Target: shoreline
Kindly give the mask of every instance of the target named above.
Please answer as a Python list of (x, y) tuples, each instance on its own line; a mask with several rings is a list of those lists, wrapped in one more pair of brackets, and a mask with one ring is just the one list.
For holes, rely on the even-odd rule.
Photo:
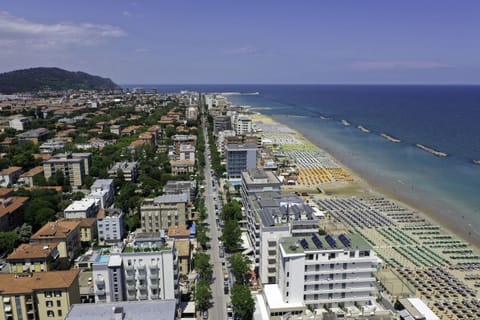
[(342, 168), (352, 175), (358, 183), (360, 188), (364, 189), (368, 193), (383, 196), (417, 213), (429, 221), (433, 224), (437, 225), (449, 233), (472, 246), (479, 251), (480, 247), (480, 237), (471, 236), (466, 226), (461, 226), (458, 222), (461, 217), (449, 217), (447, 212), (443, 212), (434, 206), (428, 205), (427, 203), (413, 199), (413, 197), (408, 197), (408, 190), (395, 191), (390, 188), (381, 181), (361, 172), (355, 171), (344, 163), (340, 161), (338, 156), (335, 156), (335, 152), (328, 149), (316, 142), (307, 135), (279, 120), (271, 116), (263, 114), (257, 111), (257, 114), (269, 119), (273, 122), (280, 124), (288, 128), (297, 135), (310, 144), (316, 146), (327, 154), (335, 162)]

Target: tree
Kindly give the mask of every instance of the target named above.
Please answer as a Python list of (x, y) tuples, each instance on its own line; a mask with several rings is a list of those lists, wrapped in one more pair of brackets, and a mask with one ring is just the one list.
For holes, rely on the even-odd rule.
[(239, 317), (243, 320), (248, 320), (252, 319), (253, 311), (254, 313), (255, 302), (252, 297), (251, 293), (249, 289), (246, 285), (241, 285), (235, 284), (232, 289), (232, 297), (231, 299), (235, 315)]
[(12, 251), (15, 247), (19, 239), (18, 236), (17, 232), (13, 231), (9, 231), (11, 232), (0, 232), (0, 252), (8, 252)]
[(197, 284), (194, 291), (194, 295), (196, 304), (200, 310), (205, 310), (207, 309), (209, 304), (212, 297), (212, 293), (209, 284), (206, 280), (202, 279), (200, 279)]
[(235, 220), (231, 220), (227, 221), (224, 227), (222, 235), (222, 239), (228, 252), (236, 252), (238, 249), (241, 239), (241, 231), (237, 221)]
[(27, 242), (29, 241), (32, 234), (32, 226), (28, 224), (24, 223), (18, 229), (17, 227), (17, 232), (19, 241), (23, 242)]
[(228, 203), (223, 207), (221, 215), (223, 220), (225, 221), (234, 220), (238, 221), (242, 219), (242, 213), (240, 204), (236, 201), (233, 201)]
[(208, 230), (208, 228), (201, 224), (196, 226), (198, 227), (197, 228), (196, 233), (197, 231), (196, 238), (198, 243), (201, 247), (205, 249), (207, 245), (207, 244), (210, 239), (207, 234)]
[(195, 268), (197, 271), (201, 279), (208, 281), (210, 281), (213, 273), (212, 265), (210, 263), (210, 258), (208, 254), (201, 252), (199, 252), (195, 254), (194, 263)]
[(250, 269), (251, 262), (248, 257), (247, 257), (241, 253), (234, 253), (229, 259), (230, 263), (232, 267), (232, 271), (235, 277), (235, 282), (238, 284), (244, 284), (244, 275), (251, 270)]

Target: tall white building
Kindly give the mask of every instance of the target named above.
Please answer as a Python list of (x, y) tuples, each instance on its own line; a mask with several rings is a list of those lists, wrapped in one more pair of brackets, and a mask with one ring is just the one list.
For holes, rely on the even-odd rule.
[(114, 194), (113, 179), (97, 179), (92, 185), (90, 189), (92, 191), (87, 196), (87, 198), (94, 199), (98, 200), (100, 205), (101, 209), (108, 208), (113, 202), (114, 198)]
[(98, 211), (98, 207), (99, 201), (95, 199), (85, 198), (72, 202), (64, 211), (64, 217), (67, 219), (83, 218), (87, 218), (96, 217)]
[(285, 312), (297, 312), (302, 309), (313, 308), (365, 305), (375, 298), (375, 278), (373, 274), (377, 269), (378, 260), (371, 248), (358, 234), (331, 236), (332, 235), (322, 236), (317, 234), (307, 237), (288, 237), (280, 239), (279, 252), (279, 284), (265, 285), (265, 295), (267, 309), (272, 313), (277, 313), (281, 310)]
[(104, 243), (114, 243), (121, 242), (125, 233), (124, 214), (122, 210), (118, 208), (110, 208), (108, 209), (100, 209), (97, 216), (97, 225), (99, 242), (103, 244)]
[(141, 246), (129, 247), (123, 252), (119, 254), (113, 254), (109, 256), (99, 256), (97, 260), (93, 265), (93, 275), (95, 298), (95, 302), (133, 301), (150, 300), (159, 300), (174, 299), (179, 301), (179, 277), (178, 258), (176, 250), (173, 245), (163, 246), (159, 246), (155, 242), (148, 245), (144, 243)]
[(249, 115), (240, 114), (239, 115), (235, 117), (234, 128), (237, 135), (242, 135), (253, 132), (252, 121)]
[(281, 184), (276, 176), (271, 172), (258, 169), (253, 169), (242, 172), (242, 180), (241, 191), (245, 217), (247, 224), (248, 235), (254, 249), (254, 257), (255, 265), (258, 269), (259, 279), (264, 284), (272, 284), (278, 282), (278, 245), (281, 238), (293, 235), (310, 236), (318, 231), (319, 225), (319, 220), (315, 215), (313, 209), (300, 198), (292, 194), (281, 194)]

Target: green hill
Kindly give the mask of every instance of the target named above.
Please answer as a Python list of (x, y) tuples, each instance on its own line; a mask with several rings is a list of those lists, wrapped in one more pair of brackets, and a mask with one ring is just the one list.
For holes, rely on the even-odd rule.
[(82, 72), (72, 72), (57, 68), (37, 67), (39, 68), (33, 68), (13, 71), (0, 74), (0, 93), (7, 94), (23, 92), (35, 92), (41, 90), (66, 90), (71, 89), (78, 90), (82, 89), (87, 90), (109, 90), (119, 88), (112, 80), (92, 75)]

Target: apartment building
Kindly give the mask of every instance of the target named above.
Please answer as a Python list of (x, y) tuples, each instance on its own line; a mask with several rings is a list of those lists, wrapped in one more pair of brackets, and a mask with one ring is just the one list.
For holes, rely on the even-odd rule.
[(196, 185), (195, 181), (187, 180), (188, 181), (184, 181), (168, 180), (162, 190), (165, 195), (177, 194), (181, 194), (183, 193), (187, 194), (187, 199), (189, 202), (193, 200), (195, 196), (196, 189)]
[(181, 194), (172, 194), (162, 195), (152, 199), (145, 199), (142, 204), (140, 210), (142, 231), (147, 232), (157, 232), (168, 229), (168, 227), (175, 225), (186, 225), (188, 220), (190, 219), (190, 210), (188, 196), (185, 192)]
[(121, 209), (115, 208), (108, 209), (100, 209), (98, 213), (97, 218), (98, 239), (100, 243), (114, 243), (121, 242), (124, 236), (126, 231), (124, 223), (124, 213)]
[(99, 201), (96, 199), (86, 198), (82, 198), (84, 199), (74, 201), (66, 208), (64, 210), (64, 216), (66, 219), (85, 218), (90, 218), (96, 216), (99, 208)]
[(86, 319), (93, 320), (100, 320), (111, 319), (118, 320), (122, 319), (139, 320), (156, 320), (160, 319), (169, 320), (176, 320), (176, 300), (166, 300), (162, 301), (143, 301), (121, 302), (116, 302), (97, 304), (73, 304), (65, 320), (82, 320)]
[(20, 175), (19, 182), (21, 182), (26, 185), (30, 187), (33, 187), (34, 185), (34, 178), (38, 176), (43, 176), (43, 170), (44, 172), (43, 166), (37, 166), (26, 172)]
[(374, 285), (376, 280), (373, 274), (377, 269), (378, 260), (371, 248), (359, 234), (324, 235), (315, 234), (307, 237), (287, 237), (281, 239), (279, 247), (279, 277), (278, 284), (271, 284), (265, 285), (264, 296), (267, 307), (271, 314), (279, 316), (289, 312), (293, 314), (298, 313), (308, 308), (337, 307), (347, 307), (357, 305), (366, 305), (375, 299), (376, 290)]
[(57, 248), (58, 244), (54, 243), (45, 244), (41, 243), (33, 244), (27, 244), (25, 243), (18, 246), (12, 253), (7, 256), (6, 260), (9, 264), (10, 270), (11, 273), (34, 272), (39, 272), (52, 271), (58, 267), (58, 263), (59, 253)]
[(114, 178), (116, 177), (119, 171), (122, 172), (124, 177), (125, 181), (130, 181), (134, 182), (137, 180), (139, 173), (139, 166), (138, 162), (116, 162), (108, 171), (109, 177)]
[(241, 172), (250, 169), (256, 168), (257, 164), (257, 144), (246, 143), (248, 144), (226, 144), (226, 163), (227, 175), (229, 179), (241, 179)]
[(9, 124), (10, 128), (12, 128), (18, 131), (23, 131), (28, 128), (31, 124), (31, 123), (30, 119), (26, 117), (16, 116), (16, 117), (10, 120), (9, 119)]
[(2, 187), (6, 187), (10, 185), (13, 185), (18, 179), (22, 173), (23, 171), (22, 167), (19, 167), (13, 166), (8, 168), (7, 168), (0, 171), (0, 186)]
[(114, 199), (114, 192), (113, 179), (97, 179), (90, 188), (90, 192), (87, 196), (87, 198), (97, 200), (100, 208), (104, 209), (109, 207), (113, 203)]
[[(8, 196), (0, 199), (0, 232), (5, 232), (10, 231), (19, 226), (23, 224), (24, 209), (29, 198), (27, 197)], [(5, 190), (11, 190), (9, 189), (2, 189)]]
[(33, 245), (38, 243), (47, 245), (48, 244), (54, 242), (58, 243), (58, 249), (60, 257), (71, 261), (77, 257), (81, 250), (80, 233), (80, 222), (77, 220), (61, 220), (53, 222), (49, 222), (32, 235), (30, 241)]
[(63, 320), (67, 314), (72, 304), (80, 303), (80, 296), (78, 280), (79, 273), (78, 269), (63, 271), (40, 272), (30, 273), (0, 273), (0, 307), (3, 312), (0, 312), (0, 320), (28, 319), (29, 320)]
[(61, 171), (65, 177), (68, 177), (71, 185), (75, 186), (79, 186), (83, 185), (84, 181), (84, 177), (89, 174), (89, 169), (91, 165), (91, 153), (67, 153), (65, 154), (58, 154), (54, 156), (48, 160), (44, 161), (43, 165), (45, 178), (49, 179), (48, 178), (54, 175), (57, 170)]
[(250, 117), (250, 116), (243, 114), (239, 114), (231, 118), (235, 119), (232, 121), (234, 124), (234, 129), (237, 135), (242, 135), (253, 132), (252, 121)]
[(101, 303), (106, 302), (156, 300), (179, 299), (178, 270), (178, 259), (176, 251), (173, 247), (163, 247), (153, 244), (146, 246), (147, 245), (128, 247), (124, 252), (117, 254), (113, 254), (109, 256), (99, 256), (93, 266), (93, 276), (95, 296), (95, 301)]
[(319, 227), (319, 219), (315, 214), (314, 209), (297, 196), (293, 194), (281, 193), (281, 184), (278, 179), (272, 172), (259, 169), (252, 169), (242, 172), (241, 194), (248, 235), (253, 247), (255, 265), (258, 269), (259, 279), (264, 284), (272, 284), (278, 282), (278, 245), (281, 238), (286, 236), (297, 235), (308, 236), (317, 232)]

